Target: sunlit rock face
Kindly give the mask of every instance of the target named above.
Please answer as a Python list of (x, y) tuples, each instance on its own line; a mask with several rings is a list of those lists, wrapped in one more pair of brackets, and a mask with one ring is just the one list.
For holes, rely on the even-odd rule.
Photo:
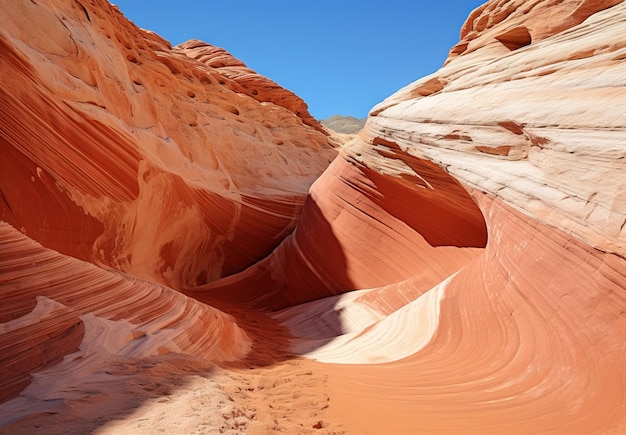
[[(103, 1), (90, 4), (53, 2), (15, 2), (3, 9), (0, 42), (2, 53), (2, 154), (0, 184), (3, 193), (0, 208), (2, 218), (44, 245), (64, 253), (175, 287), (204, 283), (242, 269), (268, 253), (295, 225), (309, 187), (337, 154), (325, 135), (302, 122), (312, 119), (300, 99), (301, 106), (260, 101), (240, 91), (242, 86), (254, 93), (253, 85), (241, 85), (219, 69), (186, 56), (187, 50), (172, 48), (166, 41), (127, 22), (115, 7)], [(271, 101), (297, 96), (273, 84)]]
[[(438, 166), (405, 153), (398, 148), (390, 149), (379, 150), (383, 166), (375, 165), (373, 159), (369, 162), (358, 161), (343, 152), (313, 185), (299, 225), (269, 256), (242, 272), (206, 285), (189, 289), (195, 297), (211, 294), (220, 294), (233, 301), (249, 303), (259, 308), (272, 310), (346, 292), (350, 290), (380, 287), (407, 280), (407, 285), (392, 292), (400, 301), (385, 300), (380, 303), (398, 308), (433, 287), (479, 255), (486, 242), (487, 232), (481, 212), (465, 189)], [(407, 168), (411, 173), (400, 173)]]
[[(466, 51), (459, 56), (455, 56), (439, 71), (408, 86), (375, 107), (369, 125), (369, 135), (394, 141), (414, 154), (438, 163), (464, 185), (498, 197), (542, 222), (565, 231), (597, 248), (622, 255), (625, 249), (626, 178), (617, 176), (624, 170), (624, 47), (624, 4), (608, 8), (608, 2), (564, 2), (560, 6), (537, 1), (537, 13), (547, 8), (551, 12), (548, 27), (554, 32), (533, 30), (542, 23), (542, 16), (528, 11), (528, 2), (490, 2), (472, 14), (464, 29), (482, 28), (478, 22), (494, 23), (484, 30), (485, 35), (475, 34)], [(526, 23), (532, 37), (535, 32), (540, 36), (529, 39), (528, 44), (513, 49), (498, 39), (499, 35)]]
[[(251, 98), (232, 77), (190, 57), (155, 34), (137, 28), (107, 1), (75, 2), (52, 1), (10, 2), (2, 7), (0, 35), (0, 231), (0, 401), (8, 404), (0, 412), (0, 424), (27, 414), (57, 408), (58, 401), (70, 400), (85, 382), (122, 379), (112, 375), (111, 361), (128, 361), (168, 354), (182, 355), (214, 362), (245, 359), (254, 345), (254, 333), (246, 332), (231, 315), (187, 297), (174, 289), (208, 282), (248, 267), (269, 253), (296, 226), (309, 188), (337, 154), (327, 135), (305, 123), (310, 117), (303, 102), (297, 107)], [(283, 94), (294, 102), (293, 94), (273, 84), (271, 97), (278, 102)]]
[(233, 81), (232, 86), (233, 91), (244, 93), (261, 102), (269, 102), (287, 109), (302, 119), (304, 123), (327, 135), (319, 122), (309, 114), (307, 105), (301, 98), (272, 81), (249, 68), (241, 61), (232, 56), (229, 52), (222, 48), (213, 46), (202, 41), (192, 40), (175, 47), (190, 57), (195, 59), (216, 70)]
[[(169, 288), (103, 269), (43, 247), (3, 222), (0, 226), (0, 242), (3, 249), (0, 264), (3, 280), (1, 291), (3, 307), (0, 319), (0, 349), (2, 369), (0, 403), (15, 396), (31, 382), (32, 373), (64, 361), (55, 374), (61, 379), (70, 377), (70, 385), (99, 371), (106, 361), (114, 357), (140, 358), (145, 356), (183, 352), (213, 361), (236, 360), (245, 357), (251, 346), (251, 340), (230, 315), (186, 297)], [(72, 358), (63, 360), (67, 354), (74, 354)]]
[[(292, 392), (281, 404), (296, 403), (300, 394), (324, 396), (323, 417), (306, 424), (318, 433), (333, 433), (332, 423), (349, 433), (626, 433), (626, 143), (626, 4), (618, 1), (491, 1), (472, 12), (442, 69), (412, 83), (373, 108), (365, 128), (338, 152), (298, 97), (252, 71), (224, 50), (194, 40), (176, 47), (126, 21), (115, 7), (100, 1), (89, 3), (46, 1), (13, 3), (2, 12), (0, 79), (0, 216), (0, 290), (3, 302), (0, 315), (0, 423), (45, 410), (56, 400), (74, 401), (83, 382), (120, 381), (110, 364), (173, 354), (199, 361), (243, 363), (232, 389), (251, 393), (233, 398), (256, 414), (239, 429), (293, 417), (301, 427), (310, 409), (300, 405), (273, 412), (270, 386), (289, 381)], [(307, 357), (309, 370), (295, 377), (283, 361), (297, 355)], [(254, 389), (244, 380), (258, 375)]]
[[(337, 415), (353, 406), (359, 397), (367, 397), (352, 423), (355, 430), (403, 431), (410, 427), (438, 433), (616, 433), (626, 431), (625, 407), (626, 270), (626, 5), (622, 2), (563, 1), (555, 2), (490, 1), (472, 13), (462, 31), (461, 40), (442, 69), (405, 87), (373, 108), (361, 138), (342, 149), (342, 156), (381, 173), (390, 172), (431, 190), (421, 166), (398, 165), (397, 154), (433, 163), (468, 190), (480, 208), (488, 232), (485, 251), (434, 291), (443, 292), (435, 329), (424, 325), (432, 317), (412, 317), (401, 330), (385, 325), (397, 344), (398, 361), (388, 358), (385, 366), (351, 365), (349, 369), (332, 367), (331, 384), (340, 402)], [(300, 312), (292, 327), (302, 335), (298, 345), (317, 358), (345, 363), (361, 363), (366, 357), (346, 343), (313, 348), (302, 343), (313, 341)], [(400, 349), (418, 341), (416, 337), (402, 341), (400, 334), (410, 337), (419, 329), (430, 335), (431, 340), (409, 356)], [(371, 334), (369, 355), (385, 335), (370, 329), (357, 336), (362, 348), (368, 346), (364, 335)], [(383, 322), (369, 310), (370, 322)], [(453, 210), (457, 202), (452, 199), (446, 205)]]

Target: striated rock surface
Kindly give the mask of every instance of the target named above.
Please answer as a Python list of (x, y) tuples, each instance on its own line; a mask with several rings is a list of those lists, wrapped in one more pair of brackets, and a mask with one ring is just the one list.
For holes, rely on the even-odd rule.
[[(403, 155), (436, 164), (468, 190), (483, 214), (487, 230), (486, 250), (456, 274), (387, 318), (359, 300), (364, 296), (336, 302), (349, 329), (347, 340), (337, 340), (312, 348), (314, 319), (300, 312), (286, 321), (300, 338), (295, 345), (315, 358), (351, 365), (329, 369), (335, 417), (347, 415), (354, 432), (402, 432), (410, 429), (436, 433), (615, 433), (626, 431), (625, 407), (626, 314), (626, 5), (622, 2), (537, 2), (491, 1), (471, 14), (446, 65), (434, 74), (413, 83), (373, 108), (364, 132), (342, 150), (342, 157), (403, 179), (421, 177), (428, 180), (419, 166), (394, 164), (389, 156)], [(399, 327), (387, 320), (401, 316), (430, 294), (431, 315), (413, 315)], [(365, 310), (368, 321), (357, 324), (351, 320)], [(409, 356), (402, 350), (413, 345), (419, 348)], [(383, 365), (362, 365), (368, 358)], [(438, 190), (427, 183), (421, 183), (424, 190)]]
[(595, 13), (619, 4), (624, 0), (534, 0), (530, 1), (514, 0), (490, 1), (475, 9), (470, 15), (461, 29), (460, 40), (450, 51), (448, 61), (462, 54), (467, 54), (479, 49), (483, 50), (489, 46), (499, 47), (501, 43), (509, 50), (513, 51), (530, 44), (564, 32), (582, 23)]
[[(275, 346), (282, 329), (269, 319), (231, 306), (228, 313), (181, 295), (176, 288), (205, 283), (245, 268), (269, 253), (293, 229), (300, 216), (309, 187), (338, 153), (327, 134), (307, 125), (292, 109), (303, 110), (292, 93), (272, 84), (270, 100), (292, 102), (281, 105), (253, 98), (241, 92), (242, 86), (218, 68), (197, 61), (153, 33), (136, 28), (109, 2), (48, 1), (5, 3), (0, 14), (0, 221), (0, 403), (0, 425), (40, 411), (57, 413), (67, 402), (76, 408), (96, 391), (112, 393), (123, 387), (127, 365), (138, 368), (155, 358), (198, 360), (203, 371), (212, 370), (211, 363), (248, 359), (262, 365), (281, 357), (280, 346), (267, 358), (260, 349), (258, 334), (272, 334)], [(108, 399), (114, 409), (127, 402)], [(250, 331), (263, 318), (263, 331)]]
[[(336, 154), (326, 135), (304, 125), (301, 118), (282, 105), (263, 103), (238, 91), (242, 87), (218, 69), (194, 60), (155, 35), (132, 26), (114, 7), (102, 0), (91, 5), (52, 1), (39, 3), (19, 2), (3, 9), (0, 39), (2, 88), (0, 114), (3, 124), (0, 175), (1, 192), (0, 217), (46, 246), (77, 257), (171, 286), (205, 283), (248, 266), (267, 253), (294, 228), (309, 186)], [(294, 100), (291, 93), (273, 84), (270, 100)]]
[[(441, 70), (410, 85), (372, 109), (371, 116), (358, 138), (342, 148), (340, 155), (313, 186), (299, 226), (268, 258), (237, 275), (192, 290), (195, 296), (221, 292), (266, 309), (285, 308), (275, 314), (295, 335), (292, 351), (341, 366), (328, 366), (332, 416), (356, 433), (392, 433), (416, 430), (438, 433), (617, 433), (626, 430), (624, 375), (626, 327), (626, 224), (626, 157), (625, 4), (586, 7), (582, 2), (536, 2), (537, 11), (551, 11), (550, 30), (539, 32), (541, 16), (527, 11), (528, 2), (491, 2), (470, 16), (470, 23), (481, 18), (490, 23), (464, 53), (454, 52)], [(537, 37), (515, 47), (516, 27), (525, 24)], [(340, 295), (346, 288), (362, 290)]]
[(0, 86), (0, 249), (0, 429), (13, 433), (80, 431), (187, 432), (193, 428), (235, 433), (626, 433), (626, 102), (626, 3), (620, 1), (552, 0), (493, 0), (474, 10), (461, 30), (461, 38), (440, 70), (405, 87), (373, 108), (364, 129), (337, 153), (337, 139), (319, 131), (300, 99), (252, 71), (225, 51), (194, 40), (177, 47), (127, 22), (116, 8), (104, 2), (75, 3), (47, 1), (13, 3), (2, 11)]
[(0, 226), (0, 240), (3, 248), (0, 266), (2, 273), (2, 320), (0, 324), (2, 365), (1, 392), (0, 401), (5, 401), (20, 392), (29, 382), (32, 373), (62, 360), (64, 355), (77, 352), (74, 356), (76, 367), (66, 361), (64, 371), (69, 372), (81, 368), (87, 372), (99, 369), (99, 365), (111, 355), (136, 357), (182, 351), (215, 361), (241, 359), (251, 347), (251, 340), (237, 325), (232, 316), (182, 295), (171, 289), (106, 270), (42, 247), (3, 222)]
[[(537, 23), (539, 16), (528, 13), (524, 21), (518, 16), (527, 9), (518, 2), (506, 2), (508, 14), (497, 14), (496, 1), (485, 5), (485, 16), (493, 21), (500, 17), (501, 23), (476, 39), (484, 44), (455, 58), (439, 71), (406, 87), (374, 108), (368, 134), (393, 140), (411, 152), (446, 167), (451, 174), (465, 185), (499, 197), (543, 222), (561, 229), (602, 250), (623, 254), (625, 249), (626, 178), (619, 176), (624, 170), (625, 109), (623, 101), (625, 81), (623, 4), (594, 13), (604, 2), (565, 2), (561, 6), (552, 5), (550, 25), (557, 29), (568, 28), (554, 35), (537, 40), (513, 51), (496, 38), (496, 31), (526, 23)], [(589, 9), (586, 17), (577, 16), (575, 26), (566, 12), (578, 3), (578, 10), (588, 3), (598, 6)], [(545, 7), (552, 2), (535, 2)]]
[[(404, 165), (410, 165), (420, 172), (406, 178), (387, 175), (383, 167), (371, 167), (358, 163), (342, 153), (313, 185), (299, 226), (266, 258), (242, 272), (206, 285), (188, 289), (193, 297), (202, 298), (204, 294), (218, 294), (234, 302), (244, 302), (263, 309), (271, 310), (357, 289), (378, 287), (407, 280), (411, 283), (392, 293), (406, 293), (404, 303), (426, 291), (458, 270), (479, 254), (486, 241), (486, 227), (480, 211), (466, 191), (439, 167), (396, 150), (388, 153), (392, 171), (396, 158)], [(396, 303), (389, 301), (380, 301), (386, 305)]]

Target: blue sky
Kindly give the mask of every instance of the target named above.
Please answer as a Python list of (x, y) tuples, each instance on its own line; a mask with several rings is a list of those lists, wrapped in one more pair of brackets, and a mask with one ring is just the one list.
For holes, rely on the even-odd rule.
[(110, 0), (118, 5), (123, 13), (140, 27), (154, 31), (175, 45), (190, 39), (198, 39), (226, 49), (253, 69), (299, 95), (306, 101), (313, 116), (321, 120), (335, 114), (365, 117), (373, 106), (402, 87), (437, 70), (444, 62), (450, 48), (458, 41), (460, 28), (471, 11), (485, 1), (481, 0), (386, 0), (382, 1), (328, 0), (301, 2), (282, 0), (255, 1), (159, 0)]

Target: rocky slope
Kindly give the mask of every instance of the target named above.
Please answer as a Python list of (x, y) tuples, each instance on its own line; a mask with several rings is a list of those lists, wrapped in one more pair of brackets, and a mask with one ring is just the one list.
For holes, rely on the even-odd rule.
[[(341, 158), (404, 178), (411, 177), (427, 191), (439, 190), (412, 161), (433, 162), (461, 183), (480, 207), (488, 232), (485, 252), (433, 291), (443, 293), (432, 338), (419, 351), (379, 366), (332, 367), (331, 386), (341, 401), (336, 415), (347, 411), (359, 397), (368, 397), (351, 423), (359, 430), (397, 431), (410, 427), (441, 433), (619, 433), (626, 429), (623, 411), (625, 396), (624, 360), (626, 288), (626, 80), (626, 5), (622, 2), (492, 1), (472, 13), (463, 29), (461, 42), (453, 49), (446, 65), (434, 74), (414, 82), (374, 108), (361, 138), (342, 150)], [(344, 363), (359, 362), (348, 345), (345, 352), (334, 348), (329, 356), (318, 350), (314, 353)], [(402, 343), (395, 328), (387, 324), (387, 335)], [(413, 315), (411, 326), (425, 329), (424, 322)]]
[(321, 124), (335, 132), (345, 134), (356, 134), (362, 129), (366, 122), (366, 118), (359, 119), (351, 116), (334, 115), (326, 119), (320, 120)]
[(1, 367), (0, 429), (12, 433), (58, 433), (69, 430), (186, 432), (189, 427), (233, 433), (415, 433), (620, 433), (626, 431), (626, 258), (626, 4), (620, 1), (558, 0), (493, 0), (474, 10), (461, 30), (461, 38), (440, 70), (405, 87), (372, 109), (365, 128), (337, 154), (334, 141), (310, 118), (300, 99), (250, 70), (226, 52), (194, 40), (177, 48), (126, 21), (116, 8), (103, 1), (72, 3), (49, 0), (11, 4), (1, 13), (0, 114), (0, 217)]
[[(103, 1), (90, 5), (77, 2), (17, 3), (3, 11), (2, 52), (2, 99), (3, 143), (0, 182), (3, 194), (0, 209), (1, 218), (44, 245), (73, 256), (169, 285), (192, 284), (210, 281), (246, 267), (271, 250), (294, 227), (309, 186), (336, 155), (326, 135), (305, 125), (294, 109), (307, 120), (311, 119), (304, 104), (289, 92), (272, 85), (273, 100), (287, 99), (282, 105), (264, 103), (241, 92), (242, 85), (221, 69), (188, 57), (189, 48), (172, 48), (167, 42), (130, 24), (114, 7)], [(248, 80), (245, 85), (249, 94), (265, 95), (268, 80)]]

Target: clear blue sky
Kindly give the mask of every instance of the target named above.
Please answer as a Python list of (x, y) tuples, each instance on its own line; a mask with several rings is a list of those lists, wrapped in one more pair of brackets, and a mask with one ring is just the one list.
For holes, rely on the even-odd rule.
[(297, 94), (306, 101), (313, 116), (321, 120), (335, 114), (365, 117), (373, 106), (405, 85), (438, 69), (444, 61), (450, 48), (458, 41), (460, 28), (471, 11), (485, 1), (479, 0), (387, 0), (380, 1), (324, 0), (302, 2), (282, 0), (254, 1), (166, 0), (110, 0), (118, 5), (123, 13), (140, 27), (152, 30), (175, 45), (190, 39), (198, 39), (226, 49), (256, 71)]

